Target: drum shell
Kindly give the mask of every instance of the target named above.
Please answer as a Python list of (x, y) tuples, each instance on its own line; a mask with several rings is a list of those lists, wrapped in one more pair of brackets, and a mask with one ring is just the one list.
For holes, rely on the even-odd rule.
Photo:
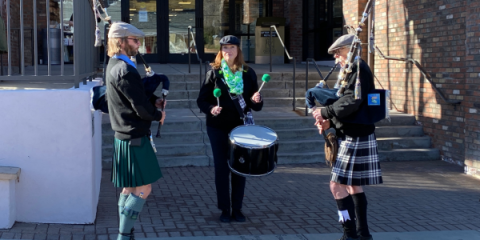
[[(269, 174), (273, 172), (276, 166), (277, 160), (278, 142), (276, 141), (269, 146), (265, 148), (250, 148), (237, 145), (233, 143), (230, 143), (229, 154), (229, 158), (228, 160), (229, 166), (233, 172), (241, 176), (247, 177), (252, 176), (264, 176)], [(241, 157), (244, 162), (241, 162)]]

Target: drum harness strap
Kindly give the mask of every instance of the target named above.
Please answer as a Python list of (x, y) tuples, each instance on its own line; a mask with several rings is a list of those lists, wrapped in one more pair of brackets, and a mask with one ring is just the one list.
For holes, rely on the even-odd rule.
[[(229, 95), (233, 102), (239, 114), (241, 119), (244, 121), (244, 125), (255, 125), (252, 114), (251, 109), (248, 108), (244, 99), (242, 95), (241, 94), (239, 95), (231, 94), (227, 87), (227, 88)], [(216, 79), (222, 79), (223, 83), (227, 86), (225, 79), (223, 77), (219, 72), (219, 70), (214, 70), (215, 75)], [(218, 88), (218, 84), (216, 80), (215, 83), (215, 88)]]

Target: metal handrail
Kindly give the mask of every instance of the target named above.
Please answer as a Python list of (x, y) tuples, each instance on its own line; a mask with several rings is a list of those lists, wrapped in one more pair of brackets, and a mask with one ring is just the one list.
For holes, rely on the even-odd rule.
[(446, 99), (446, 98), (443, 94), (435, 85), (431, 78), (431, 77), (420, 64), (419, 62), (411, 58), (400, 58), (388, 56), (386, 56), (382, 53), (378, 47), (379, 46), (375, 46), (375, 48), (381, 57), (387, 60), (393, 60), (397, 61), (410, 62), (414, 64), (428, 81), (432, 86), (433, 88), (447, 104), (450, 104), (455, 106), (459, 104), (461, 104), (462, 100), (452, 100)]
[(281, 43), (284, 49), (285, 54), (286, 53), (289, 60), (293, 60), (293, 80), (292, 78), (293, 84), (293, 101), (292, 105), (293, 107), (293, 111), (295, 111), (296, 107), (295, 105), (296, 101), (295, 91), (296, 77), (295, 78), (296, 72), (296, 62), (295, 58), (291, 56), (286, 48), (282, 39), (275, 25), (271, 25), (270, 28), (270, 72), (272, 72), (272, 47), (273, 43), (272, 38), (272, 28), (274, 29), (277, 35), (277, 36)]
[(202, 66), (203, 62), (198, 53), (198, 51), (196, 43), (195, 38), (192, 31), (192, 26), (188, 26), (188, 35), (187, 39), (188, 43), (187, 48), (188, 54), (189, 72), (190, 74), (191, 72), (191, 60), (190, 41), (190, 36), (191, 34), (195, 50), (196, 55), (199, 62), (199, 85), (201, 89), (202, 83)]

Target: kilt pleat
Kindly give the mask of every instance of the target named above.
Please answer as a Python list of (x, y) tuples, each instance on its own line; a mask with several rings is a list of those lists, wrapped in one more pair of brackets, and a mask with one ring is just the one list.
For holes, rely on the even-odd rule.
[(156, 181), (162, 177), (162, 173), (158, 163), (156, 155), (152, 148), (148, 138), (146, 136), (142, 138), (142, 142), (140, 146), (130, 146), (130, 140), (121, 140), (116, 138), (114, 139), (111, 180), (114, 184), (115, 187), (137, 187), (150, 184)]
[(336, 162), (332, 169), (331, 176), (331, 181), (346, 185), (358, 186), (379, 184), (383, 183), (382, 175), (378, 156), (377, 141), (374, 133), (364, 137), (347, 137), (343, 140), (339, 140), (339, 148)]

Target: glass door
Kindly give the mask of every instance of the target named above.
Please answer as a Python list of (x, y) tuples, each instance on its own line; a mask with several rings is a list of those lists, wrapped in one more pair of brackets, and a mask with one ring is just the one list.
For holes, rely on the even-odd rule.
[[(195, 25), (196, 9), (196, 0), (168, 0), (168, 42), (169, 62), (184, 62), (189, 60), (187, 55), (189, 51), (193, 54), (196, 54), (193, 38), (196, 38), (196, 27), (200, 27)], [(192, 26), (192, 32), (189, 40), (188, 31), (188, 26)], [(191, 56), (192, 60), (197, 60), (196, 56)], [(197, 47), (201, 43), (197, 41)]]
[(150, 63), (151, 62), (156, 62), (158, 52), (157, 43), (157, 0), (128, 0), (128, 5), (123, 6), (128, 7), (127, 11), (123, 11), (128, 12), (128, 16), (122, 16), (122, 18), (125, 22), (125, 20), (139, 29), (145, 33), (145, 38), (141, 40), (141, 44), (139, 49), (139, 53), (144, 55), (145, 60)]
[(219, 40), (226, 35), (235, 35), (241, 40), (241, 47), (244, 57), (247, 62), (253, 62), (255, 58), (255, 27), (257, 18), (271, 16), (270, 7), (271, 0), (210, 0), (204, 2), (204, 39), (205, 43), (204, 50), (208, 59), (213, 59), (220, 49)]

